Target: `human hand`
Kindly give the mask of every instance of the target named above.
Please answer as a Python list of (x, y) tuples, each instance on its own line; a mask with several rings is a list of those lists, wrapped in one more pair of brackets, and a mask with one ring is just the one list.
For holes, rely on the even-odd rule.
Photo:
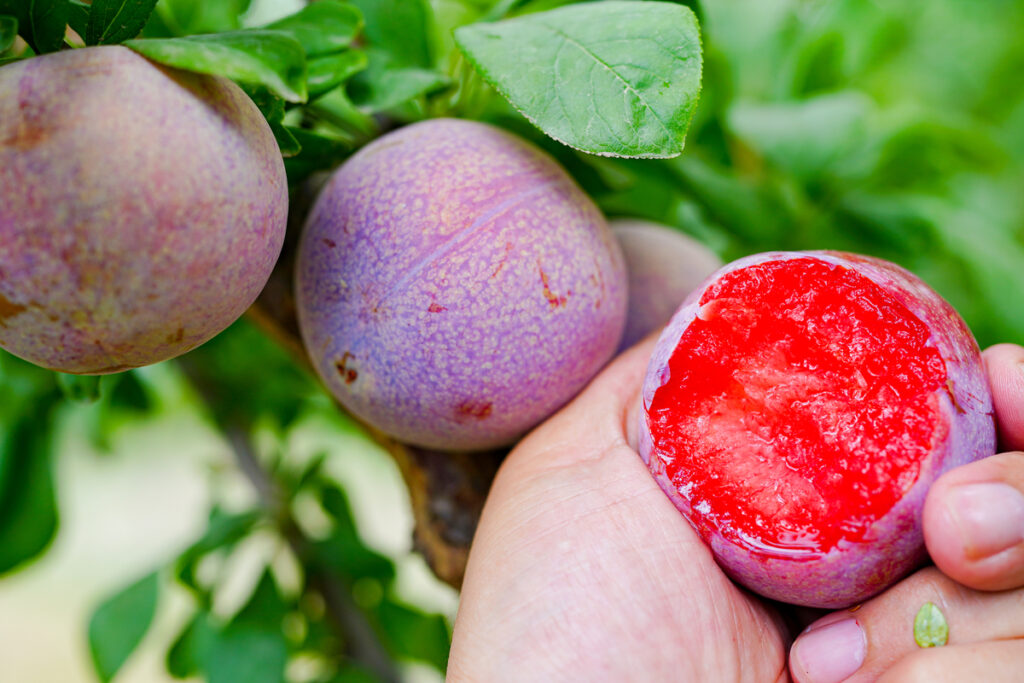
[[(819, 683), (875, 681), (1020, 681), (1024, 675), (1024, 451), (1024, 380), (1024, 348), (1004, 343), (986, 350), (985, 355), (1003, 453), (947, 472), (931, 487), (923, 512), (924, 535), (929, 552), (937, 566), (919, 571), (857, 609), (831, 613), (810, 626), (792, 647), (790, 668), (797, 683)], [(949, 646), (921, 650), (914, 640), (913, 624), (916, 613), (926, 601), (937, 605), (948, 621)]]
[(731, 582), (715, 563), (707, 547), (656, 484), (636, 451), (640, 387), (655, 340), (649, 339), (616, 359), (580, 396), (527, 437), (510, 454), (496, 477), (471, 548), (447, 673), (450, 681), (742, 680), (767, 681), (788, 680), (785, 657), (790, 637), (776, 610)]

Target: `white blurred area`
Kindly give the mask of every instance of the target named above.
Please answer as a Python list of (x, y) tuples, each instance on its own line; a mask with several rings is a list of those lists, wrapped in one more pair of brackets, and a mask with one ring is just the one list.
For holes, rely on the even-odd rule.
[[(0, 580), (0, 683), (95, 683), (86, 639), (89, 614), (102, 599), (158, 567), (166, 565), (204, 532), (212, 499), (227, 500), (240, 507), (256, 501), (251, 487), (236, 470), (226, 444), (184, 402), (155, 420), (117, 430), (111, 454), (94, 451), (85, 437), (84, 411), (77, 411), (64, 424), (55, 470), (61, 522), (56, 541), (40, 560)], [(398, 594), (410, 603), (454, 617), (458, 594), (434, 578), (420, 556), (410, 551), (413, 521), (407, 493), (396, 466), (385, 452), (355, 434), (314, 418), (293, 431), (286, 446), (289, 462), (302, 463), (323, 452), (328, 455), (324, 469), (342, 484), (349, 497), (360, 533), (368, 545), (396, 560)], [(176, 587), (162, 591), (157, 616), (145, 640), (114, 679), (116, 683), (162, 683), (175, 680), (164, 670), (164, 653), (189, 616), (190, 597)], [(218, 612), (231, 613), (244, 602), (265, 561), (287, 555), (269, 535), (247, 541), (225, 569), (228, 587), (217, 601)], [(439, 681), (443, 678), (428, 666), (402, 665), (406, 680), (415, 683)], [(164, 369), (157, 365), (144, 371), (159, 376)]]

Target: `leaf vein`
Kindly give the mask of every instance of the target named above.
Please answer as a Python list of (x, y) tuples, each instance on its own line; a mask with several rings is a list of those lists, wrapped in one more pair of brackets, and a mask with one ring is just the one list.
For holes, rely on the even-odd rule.
[(572, 45), (601, 65), (618, 80), (622, 83), (624, 87), (635, 95), (644, 108), (650, 111), (654, 118), (660, 125), (667, 136), (671, 139), (672, 135), (669, 127), (654, 107), (648, 103), (639, 91), (635, 88), (611, 66), (590, 50), (586, 46), (575, 40), (569, 35), (557, 28), (538, 21), (538, 25), (543, 26), (561, 38), (564, 42)]

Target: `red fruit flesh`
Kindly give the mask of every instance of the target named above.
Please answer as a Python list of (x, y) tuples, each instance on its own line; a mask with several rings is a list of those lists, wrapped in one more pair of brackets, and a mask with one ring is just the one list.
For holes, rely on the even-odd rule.
[(670, 378), (655, 392), (648, 411), (652, 441), (673, 485), (690, 501), (690, 520), (707, 540), (713, 532), (767, 554), (794, 554), (812, 558), (844, 541), (863, 541), (873, 523), (885, 515), (916, 482), (923, 461), (948, 432), (935, 393), (947, 383), (946, 367), (923, 322), (882, 287), (849, 268), (807, 258), (761, 263), (727, 273), (705, 291), (698, 314), (682, 335), (668, 363)]

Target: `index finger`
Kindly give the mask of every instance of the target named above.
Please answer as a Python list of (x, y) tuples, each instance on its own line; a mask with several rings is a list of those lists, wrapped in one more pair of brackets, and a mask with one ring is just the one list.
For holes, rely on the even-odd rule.
[(1003, 450), (1024, 450), (1024, 347), (1013, 344), (1001, 344), (990, 347), (983, 353), (993, 397), (996, 421)]

